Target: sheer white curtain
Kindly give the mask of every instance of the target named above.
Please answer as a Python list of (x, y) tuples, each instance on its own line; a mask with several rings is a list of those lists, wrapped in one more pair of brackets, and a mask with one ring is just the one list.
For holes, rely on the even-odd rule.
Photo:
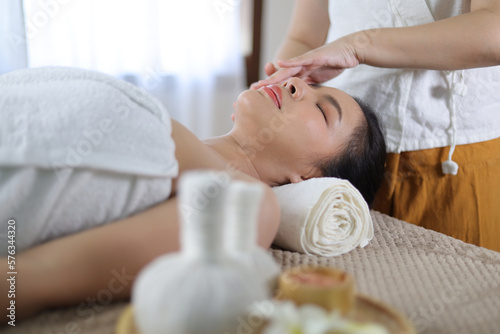
[(223, 134), (231, 128), (230, 116), (233, 102), (244, 87), (244, 70), (240, 42), (240, 20), (239, 0), (137, 0), (133, 1), (113, 0), (25, 0), (25, 19), (29, 66), (34, 67), (51, 65), (72, 66), (96, 70), (120, 77), (142, 87), (160, 99), (166, 106), (171, 116), (185, 125), (201, 138)]
[(24, 18), (22, 0), (0, 0), (0, 74), (8, 72), (17, 69), (26, 67), (27, 63), (26, 46), (26, 41), (24, 27)]

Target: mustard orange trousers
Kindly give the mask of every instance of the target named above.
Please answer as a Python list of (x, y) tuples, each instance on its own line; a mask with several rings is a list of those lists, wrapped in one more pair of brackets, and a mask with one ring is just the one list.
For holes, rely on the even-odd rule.
[(500, 252), (500, 138), (478, 143), (456, 146), (452, 159), (460, 165), (457, 175), (446, 175), (442, 173), (441, 162), (447, 159), (449, 147), (415, 151), (396, 154), (390, 153), (387, 158), (385, 178), (373, 204), (373, 209), (410, 223), (440, 232), (463, 241)]

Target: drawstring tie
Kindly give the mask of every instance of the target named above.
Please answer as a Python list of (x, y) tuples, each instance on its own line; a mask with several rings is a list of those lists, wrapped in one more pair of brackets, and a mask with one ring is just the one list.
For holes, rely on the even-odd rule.
[(459, 71), (453, 71), (451, 74), (451, 94), (449, 103), (450, 121), (451, 130), (450, 147), (447, 161), (442, 162), (442, 170), (443, 174), (447, 174), (456, 175), (460, 166), (456, 162), (452, 160), (452, 156), (454, 152), (456, 145), (456, 106), (455, 97), (456, 95), (463, 96), (467, 93), (467, 87), (464, 82), (464, 76), (463, 69)]

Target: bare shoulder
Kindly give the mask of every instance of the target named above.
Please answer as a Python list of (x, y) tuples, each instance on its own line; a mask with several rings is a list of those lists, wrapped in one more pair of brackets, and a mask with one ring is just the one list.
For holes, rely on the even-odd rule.
[(179, 174), (186, 170), (203, 168), (212, 169), (224, 169), (224, 161), (204, 145), (200, 139), (199, 139), (182, 124), (172, 119), (172, 137), (176, 146), (176, 155), (179, 165)]

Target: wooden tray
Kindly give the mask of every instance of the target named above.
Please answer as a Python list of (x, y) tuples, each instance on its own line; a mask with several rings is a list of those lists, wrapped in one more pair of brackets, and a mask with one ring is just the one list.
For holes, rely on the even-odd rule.
[[(354, 308), (348, 318), (362, 322), (370, 322), (379, 324), (383, 326), (388, 330), (390, 334), (416, 334), (416, 331), (409, 321), (397, 311), (390, 307), (380, 302), (363, 295), (357, 295)], [(115, 330), (115, 334), (140, 334), (135, 325), (132, 306), (129, 304), (125, 309), (119, 318)]]
[(133, 305), (129, 304), (122, 313), (119, 318), (117, 324), (115, 328), (115, 333), (118, 334), (139, 334), (139, 332), (136, 327), (134, 319), (132, 306)]
[(362, 322), (369, 322), (379, 324), (386, 328), (390, 334), (415, 334), (417, 333), (415, 329), (408, 319), (394, 309), (378, 301), (363, 295), (358, 295), (356, 299), (354, 308), (349, 316), (350, 319)]

